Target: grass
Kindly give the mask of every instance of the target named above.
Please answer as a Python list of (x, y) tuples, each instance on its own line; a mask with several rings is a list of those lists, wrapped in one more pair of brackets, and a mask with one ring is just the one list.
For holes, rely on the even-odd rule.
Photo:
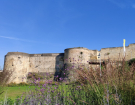
[[(5, 97), (5, 94), (6, 94), (6, 97), (8, 97), (11, 98), (12, 100), (15, 100), (16, 99), (16, 96), (20, 96), (25, 92), (28, 94), (28, 93), (30, 90), (33, 90), (35, 86), (31, 86), (30, 89), (29, 86), (17, 86), (17, 87), (8, 87), (6, 92), (5, 92), (5, 94), (3, 94), (0, 97), (1, 100), (4, 100)], [(7, 92), (7, 94), (6, 93)]]
[[(87, 69), (83, 67), (83, 65), (79, 66), (81, 67), (73, 70), (78, 74), (77, 80), (76, 82), (72, 82), (72, 84), (66, 85), (66, 82), (60, 78), (60, 82), (49, 81), (45, 83), (39, 82), (41, 83), (36, 83), (36, 80), (33, 76), (33, 85), (27, 86), (9, 87), (6, 85), (2, 87), (10, 89), (6, 92), (10, 93), (8, 94), (9, 100), (2, 96), (3, 95), (7, 95), (2, 93), (0, 96), (1, 97), (3, 97), (3, 105), (135, 105), (135, 86), (134, 88), (135, 82), (135, 64), (129, 65), (128, 66), (128, 62), (125, 61), (124, 57), (122, 61), (122, 66), (119, 67), (118, 64), (116, 67), (110, 66), (108, 67), (102, 66), (101, 74), (102, 74), (100, 77), (100, 68), (96, 68), (96, 71), (91, 68)], [(27, 93), (22, 94), (29, 87), (31, 87), (30, 88)], [(68, 75), (66, 71), (68, 71), (68, 67), (67, 70), (63, 71), (66, 75)], [(17, 98), (14, 96), (18, 95), (19, 97)], [(111, 64), (112, 61), (107, 62)], [(37, 80), (41, 81), (40, 78)], [(23, 98), (20, 97), (21, 94)], [(15, 101), (15, 97), (16, 99), (18, 101)], [(116, 62), (118, 61), (114, 61), (112, 62)], [(4, 83), (3, 81), (1, 84)]]
[[(26, 91), (26, 95), (22, 97), (22, 100), (31, 92), (31, 89), (33, 93), (33, 91), (36, 92), (34, 89), (35, 89), (35, 86), (12, 86), (14, 87), (9, 87), (6, 89), (7, 91), (6, 90), (7, 94), (6, 94), (2, 94), (0, 97), (1, 100), (4, 100), (5, 96), (6, 95), (7, 98), (8, 96), (11, 100), (15, 100), (17, 97), (17, 96), (21, 97), (21, 95), (25, 93)], [(65, 87), (67, 87), (63, 90), (67, 90), (65, 89), (68, 88), (67, 84)], [(62, 88), (60, 84), (59, 87), (60, 90)], [(53, 88), (57, 86), (53, 85), (52, 88), (53, 86)], [(40, 89), (40, 87), (36, 87), (39, 89)]]

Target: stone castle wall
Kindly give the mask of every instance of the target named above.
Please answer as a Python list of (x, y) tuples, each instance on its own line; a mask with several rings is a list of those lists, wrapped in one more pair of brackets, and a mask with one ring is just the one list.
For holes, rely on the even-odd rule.
[[(27, 76), (29, 72), (45, 72), (55, 74), (55, 72), (57, 72), (60, 67), (56, 66), (57, 65), (63, 65), (63, 59), (64, 55), (63, 53), (49, 54), (30, 54), (18, 52), (9, 52), (5, 57), (4, 66), (4, 70), (14, 70), (12, 77), (8, 83), (12, 81), (13, 82), (19, 83), (22, 82), (22, 78)], [(26, 82), (26, 79), (24, 79), (23, 82)]]
[[(123, 57), (123, 47), (107, 48), (103, 48), (99, 51), (95, 50), (90, 50), (86, 48), (80, 48), (76, 47), (78, 48), (69, 48), (64, 50), (64, 53), (56, 53), (30, 54), (19, 52), (8, 52), (6, 56), (5, 54), (4, 66), (4, 70), (14, 70), (14, 72), (9, 82), (14, 82), (18, 83), (22, 82), (22, 77), (26, 77), (27, 76), (29, 72), (47, 72), (52, 73), (56, 76), (60, 69), (65, 70), (63, 69), (68, 68), (74, 65), (76, 69), (77, 67), (78, 69), (78, 63), (80, 66), (80, 63), (84, 65), (85, 65), (86, 69), (92, 65), (88, 63), (91, 61), (96, 60), (98, 60), (99, 62), (100, 58), (98, 58), (99, 52), (101, 55), (101, 59), (103, 60), (107, 60), (108, 58), (108, 56), (111, 60), (116, 59), (118, 60), (119, 56), (119, 52), (121, 54), (120, 58)], [(129, 46), (125, 47), (126, 51), (126, 61), (131, 59), (134, 58), (135, 58), (135, 44), (130, 44)], [(26, 82), (26, 79), (24, 79), (23, 82)], [(95, 65), (92, 66), (95, 67)], [(107, 54), (110, 53), (109, 55)], [(70, 58), (72, 59), (69, 59)], [(72, 64), (73, 63), (75, 64)], [(60, 66), (57, 66), (58, 65)]]
[[(104, 60), (108, 59), (108, 56), (112, 61), (114, 59), (118, 60), (118, 58), (122, 59), (124, 56), (124, 54), (123, 47), (114, 47), (112, 48), (102, 48), (100, 52), (101, 54), (101, 59), (106, 59)], [(125, 59), (127, 61), (133, 58), (135, 58), (135, 44), (128, 44), (130, 45), (126, 47), (125, 45), (126, 52)], [(108, 55), (107, 54), (107, 53), (111, 53)], [(120, 53), (120, 57), (119, 55)]]

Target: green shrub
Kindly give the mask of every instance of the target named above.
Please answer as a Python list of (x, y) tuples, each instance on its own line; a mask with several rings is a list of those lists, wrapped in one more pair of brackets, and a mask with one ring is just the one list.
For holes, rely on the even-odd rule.
[(54, 85), (57, 84), (58, 85), (61, 83), (59, 82), (53, 81), (54, 82), (48, 84)]
[(41, 81), (38, 83), (41, 85), (45, 84), (52, 85), (58, 84), (57, 85), (61, 84), (60, 83), (60, 82), (53, 81), (50, 83), (48, 83)]
[(53, 78), (54, 77), (53, 73), (51, 76), (50, 74), (50, 78)]
[(41, 85), (45, 84), (45, 82), (41, 81), (38, 83)]
[[(50, 85), (60, 85), (61, 83), (62, 82), (53, 81), (50, 83), (47, 84)], [(41, 81), (41, 83), (42, 83), (42, 82)], [(44, 83), (45, 83), (45, 82), (44, 81)]]
[(12, 82), (6, 85), (9, 87), (14, 87), (19, 85), (14, 82)]
[(29, 86), (29, 84), (24, 82), (22, 82), (18, 84), (14, 83), (16, 82), (12, 82), (6, 85), (6, 86), (10, 87), (23, 86)]
[(22, 82), (17, 85), (19, 86), (29, 86), (29, 84), (24, 82)]
[[(51, 85), (55, 85), (56, 82), (54, 80), (51, 84)], [(50, 83), (49, 82), (49, 84), (50, 84)]]
[(129, 61), (129, 66), (132, 66), (130, 65), (135, 64), (135, 58), (134, 58), (130, 60)]
[(43, 79), (43, 77), (38, 74), (34, 73), (33, 74), (29, 74), (27, 78), (29, 79), (33, 77), (36, 79), (40, 79), (38, 78)]
[(102, 64), (101, 66), (101, 70), (103, 70), (105, 68)]

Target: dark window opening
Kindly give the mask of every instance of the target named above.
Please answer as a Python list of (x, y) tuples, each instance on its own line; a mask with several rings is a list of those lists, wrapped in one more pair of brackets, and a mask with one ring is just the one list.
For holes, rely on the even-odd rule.
[(83, 54), (83, 52), (80, 52), (80, 54)]
[(39, 66), (34, 67), (37, 68)]

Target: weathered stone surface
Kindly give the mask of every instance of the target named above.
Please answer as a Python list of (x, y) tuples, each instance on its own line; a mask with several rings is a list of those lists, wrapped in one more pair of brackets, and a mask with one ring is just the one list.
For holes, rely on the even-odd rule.
[[(119, 52), (121, 54), (120, 58), (124, 57), (123, 56), (123, 47), (116, 47), (114, 48), (103, 48), (99, 51), (95, 50), (90, 50), (86, 48), (69, 48), (64, 50), (64, 53), (50, 53), (44, 54), (46, 53), (40, 54), (30, 54), (19, 52), (9, 52), (5, 57), (4, 66), (4, 70), (15, 70), (12, 77), (11, 77), (10, 81), (18, 83), (22, 82), (22, 77), (27, 77), (25, 76), (29, 73), (27, 72), (45, 72), (54, 73), (54, 75), (64, 76), (63, 75), (63, 74), (58, 71), (66, 69), (64, 67), (65, 64), (68, 67), (70, 67), (69, 63), (74, 63), (75, 67), (78, 67), (78, 64), (81, 65), (81, 63), (88, 67), (92, 66), (92, 67), (94, 70), (97, 66), (98, 68), (100, 64), (90, 64), (88, 63), (92, 61), (90, 60), (98, 60), (98, 63), (101, 57), (101, 60), (107, 60), (108, 58), (108, 57), (112, 60), (118, 60), (119, 56)], [(127, 47), (126, 48), (126, 56), (125, 54), (126, 59), (125, 59), (126, 61), (131, 59), (134, 58), (135, 58), (135, 44), (131, 44)], [(68, 71), (66, 71), (70, 74), (72, 74), (72, 73), (76, 75), (76, 73), (72, 70)], [(70, 80), (74, 80), (74, 78), (73, 76), (69, 76)], [(98, 58), (99, 52), (101, 56), (99, 57)], [(111, 66), (108, 63), (107, 67)], [(28, 79), (23, 80), (26, 82), (27, 80)], [(108, 71), (109, 72), (112, 70)]]

